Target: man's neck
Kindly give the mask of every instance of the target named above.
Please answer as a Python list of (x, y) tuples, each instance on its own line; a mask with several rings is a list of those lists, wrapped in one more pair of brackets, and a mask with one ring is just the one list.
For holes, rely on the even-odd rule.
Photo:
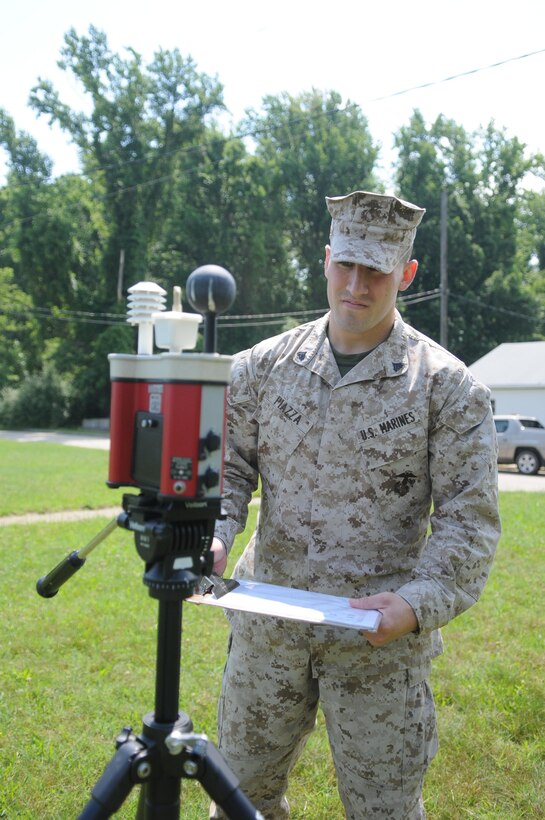
[(328, 336), (331, 344), (338, 353), (346, 355), (354, 355), (368, 353), (374, 349), (389, 337), (394, 325), (394, 319), (387, 327), (376, 328), (364, 334), (352, 334), (340, 331), (330, 320), (328, 328)]

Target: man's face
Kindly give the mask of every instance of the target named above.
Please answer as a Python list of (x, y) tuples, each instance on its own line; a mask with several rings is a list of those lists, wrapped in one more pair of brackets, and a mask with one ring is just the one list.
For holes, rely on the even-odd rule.
[(329, 327), (329, 334), (332, 345), (340, 352), (355, 353), (372, 349), (389, 335), (394, 322), (396, 297), (399, 290), (405, 290), (412, 282), (416, 273), (417, 263), (414, 259), (406, 263), (401, 263), (388, 275), (362, 265), (349, 262), (335, 262), (331, 260), (330, 246), (326, 246), (325, 273), (327, 281), (327, 294), (331, 311)]

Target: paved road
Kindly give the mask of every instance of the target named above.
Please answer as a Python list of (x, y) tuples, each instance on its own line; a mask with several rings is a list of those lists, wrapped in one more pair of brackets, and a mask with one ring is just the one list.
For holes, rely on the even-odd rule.
[[(6, 439), (19, 442), (38, 442), (43, 441), (72, 446), (103, 449), (109, 449), (109, 436), (104, 434), (82, 434), (62, 433), (47, 431), (6, 431), (0, 430), (0, 439)], [(518, 491), (545, 492), (545, 469), (540, 470), (539, 474), (535, 476), (527, 476), (519, 474), (516, 468), (502, 465), (499, 469), (499, 490), (504, 491)]]
[(499, 469), (498, 477), (499, 479), (498, 483), (500, 491), (516, 491), (539, 492), (545, 492), (545, 470), (541, 469), (538, 475), (528, 476), (520, 474), (515, 467), (511, 469), (503, 465)]

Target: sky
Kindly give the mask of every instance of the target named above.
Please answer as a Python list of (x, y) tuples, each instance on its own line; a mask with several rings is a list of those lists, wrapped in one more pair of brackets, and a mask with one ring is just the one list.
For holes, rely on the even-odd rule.
[[(413, 110), (419, 109), (429, 125), (441, 113), (472, 132), (490, 122), (527, 145), (529, 152), (545, 151), (545, 119), (542, 102), (545, 73), (545, 3), (541, 0), (475, 0), (403, 2), (399, 0), (276, 0), (266, 3), (255, 0), (207, 0), (203, 2), (156, 0), (146, 5), (124, 0), (19, 0), (3, 0), (0, 34), (0, 105), (14, 120), (16, 129), (33, 135), (41, 151), (53, 158), (55, 175), (79, 170), (76, 151), (59, 128), (36, 116), (27, 103), (30, 90), (39, 78), (51, 80), (64, 102), (76, 110), (88, 110), (88, 103), (74, 78), (57, 67), (65, 33), (73, 27), (79, 35), (87, 34), (90, 24), (106, 33), (110, 49), (123, 55), (129, 46), (149, 61), (157, 49), (179, 49), (183, 57), (192, 56), (199, 71), (220, 79), (232, 124), (240, 121), (248, 108), (258, 109), (264, 96), (287, 92), (294, 95), (313, 89), (338, 92), (343, 100), (357, 103), (368, 120), (371, 136), (382, 146), (381, 169), (386, 184), (390, 178), (394, 132), (409, 122)], [(6, 171), (0, 148), (0, 176)], [(443, 83), (447, 77), (474, 72)]]

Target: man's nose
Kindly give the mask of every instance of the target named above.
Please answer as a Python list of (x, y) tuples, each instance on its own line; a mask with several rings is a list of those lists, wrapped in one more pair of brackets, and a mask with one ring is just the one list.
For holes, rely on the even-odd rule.
[(351, 268), (349, 283), (349, 289), (354, 293), (368, 292), (369, 276), (369, 271), (363, 266), (356, 264)]

